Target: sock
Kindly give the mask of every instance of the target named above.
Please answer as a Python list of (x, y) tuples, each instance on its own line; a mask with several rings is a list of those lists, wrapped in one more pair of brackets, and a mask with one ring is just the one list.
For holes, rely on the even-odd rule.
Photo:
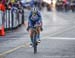
[(37, 34), (37, 40), (40, 40), (40, 34)]
[(33, 38), (31, 38), (31, 43), (33, 43)]

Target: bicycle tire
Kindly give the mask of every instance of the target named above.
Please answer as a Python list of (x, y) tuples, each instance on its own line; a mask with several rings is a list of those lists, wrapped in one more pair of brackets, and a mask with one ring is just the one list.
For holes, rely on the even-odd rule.
[(37, 52), (37, 45), (36, 34), (34, 36), (34, 40), (33, 38), (34, 42), (33, 42), (34, 54), (38, 53)]

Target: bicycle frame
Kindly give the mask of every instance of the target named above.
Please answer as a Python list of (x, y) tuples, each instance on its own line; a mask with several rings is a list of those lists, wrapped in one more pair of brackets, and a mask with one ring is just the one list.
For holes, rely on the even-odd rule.
[(33, 42), (34, 54), (38, 53), (37, 52), (37, 37), (36, 39), (37, 33), (37, 27), (35, 27), (32, 29), (33, 33)]

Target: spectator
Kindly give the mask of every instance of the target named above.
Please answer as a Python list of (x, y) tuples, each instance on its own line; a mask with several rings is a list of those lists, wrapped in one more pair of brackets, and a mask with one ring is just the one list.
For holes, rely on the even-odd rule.
[(2, 0), (0, 0), (0, 9), (1, 11), (5, 11), (5, 6), (2, 2)]
[(12, 8), (12, 4), (11, 1), (8, 5), (8, 9), (11, 9)]
[(6, 2), (6, 0), (2, 0), (2, 3), (5, 4)]
[[(2, 0), (0, 0), (0, 11), (1, 17), (0, 15), (0, 20), (2, 23), (3, 24), (5, 20), (4, 19), (5, 11), (5, 9), (6, 11), (5, 6), (2, 2)], [(2, 18), (2, 22), (1, 20)]]

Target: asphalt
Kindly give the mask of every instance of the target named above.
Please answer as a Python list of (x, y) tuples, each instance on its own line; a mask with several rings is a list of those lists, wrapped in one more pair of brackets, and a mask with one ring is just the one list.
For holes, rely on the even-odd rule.
[[(44, 9), (41, 11), (43, 22), (43, 26), (44, 24), (43, 29), (44, 29), (41, 33), (41, 42), (38, 46), (38, 53), (35, 55), (34, 56), (33, 50), (34, 49), (29, 47), (30, 45), (29, 46), (30, 41), (29, 34), (26, 30), (27, 26), (27, 20), (25, 19), (26, 20), (25, 23), (25, 25), (24, 25), (18, 29), (15, 30), (7, 33), (6, 32), (6, 36), (0, 37), (0, 58), (3, 58), (1, 57), (6, 58), (75, 58), (75, 19), (74, 21), (75, 17), (74, 13), (70, 12), (59, 12), (55, 11), (47, 12), (46, 9)], [(28, 16), (29, 11), (27, 10), (25, 10), (25, 11), (27, 15), (25, 15), (25, 18), (27, 18)]]

